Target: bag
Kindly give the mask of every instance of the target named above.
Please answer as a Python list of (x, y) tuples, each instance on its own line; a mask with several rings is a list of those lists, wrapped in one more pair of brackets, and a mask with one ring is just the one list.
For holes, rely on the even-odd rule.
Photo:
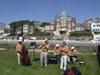
[(71, 71), (70, 69), (66, 69), (66, 70), (63, 75), (67, 75), (67, 73)]
[(70, 71), (66, 74), (69, 75), (73, 75), (73, 71)]
[(79, 62), (79, 60), (77, 58), (75, 62)]
[(72, 71), (76, 74), (74, 75), (82, 75), (82, 74), (78, 69), (77, 67), (72, 67)]
[(85, 62), (82, 61), (82, 60), (78, 63), (82, 66), (85, 66)]

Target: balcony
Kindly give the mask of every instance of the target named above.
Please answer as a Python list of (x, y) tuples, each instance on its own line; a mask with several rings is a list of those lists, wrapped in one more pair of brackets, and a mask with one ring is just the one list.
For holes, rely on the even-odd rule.
[(57, 27), (60, 27), (60, 25), (57, 25)]
[(59, 31), (66, 31), (66, 29), (59, 29)]
[(65, 27), (67, 25), (62, 25), (60, 26)]

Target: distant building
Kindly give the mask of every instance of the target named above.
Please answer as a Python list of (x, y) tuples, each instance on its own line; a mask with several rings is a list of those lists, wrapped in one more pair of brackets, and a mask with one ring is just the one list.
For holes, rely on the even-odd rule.
[(75, 31), (76, 23), (76, 18), (74, 17), (68, 16), (66, 13), (66, 11), (62, 11), (62, 15), (59, 17), (58, 18), (56, 13), (55, 17), (54, 22), (54, 31), (66, 31), (67, 30), (69, 32)]
[(27, 24), (26, 24), (24, 25), (23, 26), (23, 31), (24, 35), (35, 33), (35, 26)]
[(93, 39), (96, 40), (100, 41), (100, 34), (94, 34), (93, 37), (94, 35)]
[(84, 23), (82, 24), (78, 24), (76, 27), (76, 31), (83, 31), (84, 29)]
[(45, 27), (40, 27), (40, 29), (43, 33), (45, 29)]
[(4, 23), (0, 23), (0, 37), (3, 37), (11, 34), (11, 30), (10, 25)]
[(95, 18), (92, 20), (92, 22), (90, 26), (91, 26), (90, 29), (90, 30), (92, 33), (96, 32), (100, 32), (100, 20), (99, 20)]
[[(85, 20), (85, 28), (84, 29), (88, 31), (90, 31), (92, 20), (93, 22), (94, 18), (89, 18), (91, 19)], [(95, 18), (95, 20), (100, 21), (100, 18)]]
[(46, 25), (45, 27), (45, 31), (48, 32), (53, 32), (54, 30), (54, 20), (51, 20), (50, 23), (50, 25)]
[(17, 34), (19, 34), (23, 33), (23, 27), (18, 27), (16, 30)]
[(40, 25), (42, 25), (42, 23), (40, 22), (36, 22), (32, 23), (35, 25), (35, 29), (38, 28), (36, 29), (40, 30)]

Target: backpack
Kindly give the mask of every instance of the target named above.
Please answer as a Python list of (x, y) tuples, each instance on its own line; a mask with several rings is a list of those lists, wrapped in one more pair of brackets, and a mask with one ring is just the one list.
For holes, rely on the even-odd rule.
[(73, 75), (73, 71), (70, 71), (66, 74), (69, 75)]

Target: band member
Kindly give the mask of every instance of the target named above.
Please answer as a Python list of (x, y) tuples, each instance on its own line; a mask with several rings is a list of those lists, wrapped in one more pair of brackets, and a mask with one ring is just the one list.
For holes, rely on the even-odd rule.
[(55, 48), (54, 49), (54, 55), (59, 55), (59, 54), (61, 47), (60, 48), (59, 44), (56, 44)]
[(40, 67), (44, 66), (43, 65), (43, 58), (45, 58), (45, 66), (47, 69), (47, 58), (49, 46), (47, 38), (46, 37), (44, 43), (39, 46), (38, 49), (42, 48), (41, 55), (40, 53), (41, 62), (41, 66)]
[[(63, 55), (61, 56), (61, 65), (60, 65), (60, 69), (63, 69), (64, 72), (66, 70), (66, 65), (67, 65), (67, 55), (68, 55), (68, 51), (69, 51), (69, 49), (68, 46), (67, 46), (65, 41), (63, 41), (63, 46), (61, 50), (61, 54)], [(63, 65), (65, 65), (63, 66)], [(63, 64), (64, 63), (64, 64)]]
[(18, 40), (18, 43), (16, 47), (17, 50), (18, 62), (19, 67), (21, 62), (20, 61), (22, 49), (22, 45), (21, 40)]
[[(77, 52), (74, 48), (74, 46), (72, 46), (70, 52), (69, 50), (69, 55), (73, 56), (77, 56)], [(73, 65), (76, 60), (75, 57), (72, 57), (73, 63)], [(68, 61), (70, 64), (70, 57), (68, 55)]]

